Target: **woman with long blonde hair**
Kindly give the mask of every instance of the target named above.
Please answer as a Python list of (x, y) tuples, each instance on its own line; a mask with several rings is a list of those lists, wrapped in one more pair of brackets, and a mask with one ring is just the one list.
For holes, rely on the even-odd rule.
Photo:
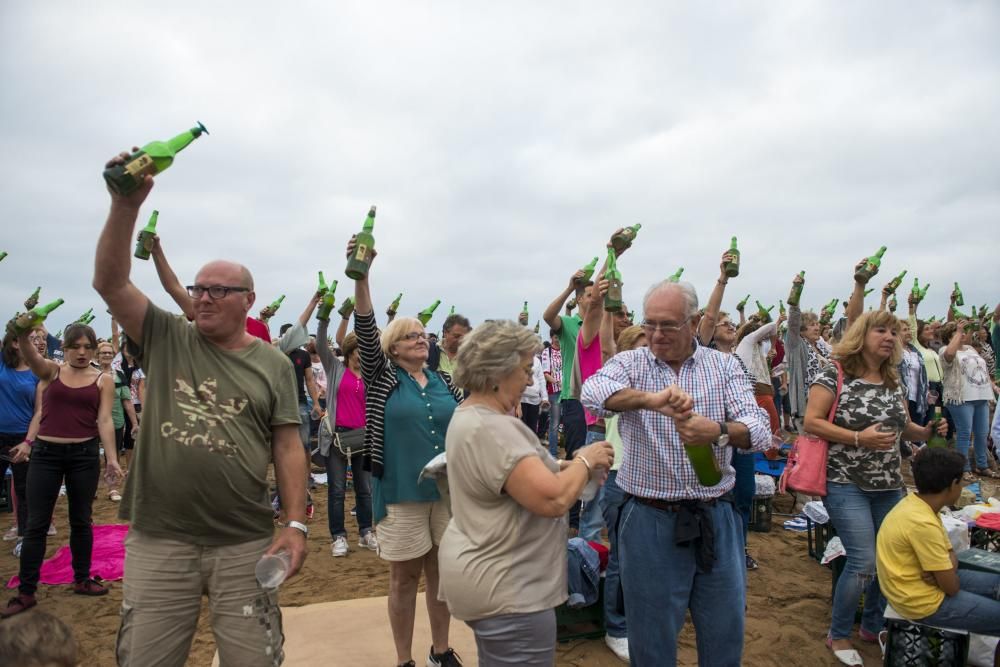
[[(867, 594), (859, 635), (864, 641), (875, 641), (884, 624), (884, 602), (876, 579), (875, 556), (875, 538), (883, 519), (902, 496), (900, 439), (923, 441), (931, 436), (931, 426), (920, 427), (911, 420), (897, 371), (902, 352), (899, 336), (900, 321), (888, 311), (869, 311), (854, 322), (834, 349), (835, 363), (821, 370), (810, 389), (805, 418), (806, 431), (828, 441), (827, 492), (824, 504), (847, 553), (847, 562), (834, 592), (832, 622), (826, 642), (841, 663), (848, 665), (864, 665), (851, 643), (854, 616), (862, 593)], [(827, 419), (836, 397), (838, 402), (833, 421)], [(838, 373), (843, 378), (839, 396), (835, 396), (838, 385)]]

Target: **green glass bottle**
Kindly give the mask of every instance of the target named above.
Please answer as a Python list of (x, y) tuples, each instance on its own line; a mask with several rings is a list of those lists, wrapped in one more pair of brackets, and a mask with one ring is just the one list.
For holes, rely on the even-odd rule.
[(719, 484), (722, 478), (722, 473), (714, 455), (713, 446), (708, 443), (684, 443), (684, 448), (690, 464), (694, 470), (700, 484), (707, 487), (713, 487)]
[(946, 437), (942, 436), (937, 433), (937, 426), (943, 418), (941, 405), (935, 405), (932, 421), (932, 434), (927, 443), (928, 447), (939, 448), (948, 448), (948, 441)]
[(336, 304), (335, 296), (334, 292), (328, 290), (323, 296), (320, 303), (317, 313), (317, 320), (325, 321), (329, 321), (331, 313)]
[(61, 298), (53, 301), (41, 307), (36, 307), (31, 309), (24, 313), (20, 313), (10, 320), (7, 325), (7, 330), (18, 336), (31, 331), (35, 328), (43, 323), (49, 314), (65, 302)]
[(898, 306), (897, 298), (894, 292), (888, 302), (888, 308), (891, 313), (895, 313)]
[(925, 321), (928, 323), (932, 323), (937, 321), (937, 320), (936, 316), (931, 316), (930, 318)]
[(770, 314), (774, 307), (773, 305), (769, 307), (765, 307), (759, 300), (754, 300), (757, 307), (757, 313), (763, 323), (768, 323), (772, 319)]
[(450, 308), (449, 315), (455, 315), (456, 313), (456, 308), (453, 304)]
[(628, 316), (630, 323), (630, 324), (634, 325), (635, 323), (635, 313), (634, 311), (630, 311)]
[(41, 287), (39, 286), (24, 302), (24, 307), (28, 310), (35, 308), (39, 301)]
[(896, 276), (888, 283), (887, 288), (890, 292), (894, 294), (899, 287), (901, 286), (903, 279), (907, 274), (907, 270), (903, 270), (901, 273)]
[[(430, 306), (422, 311), (417, 316), (417, 318), (421, 323), (425, 328), (432, 318), (435, 310), (440, 304), (442, 300), (438, 299)], [(526, 302), (525, 303), (525, 310), (526, 308)]]
[(951, 299), (954, 300), (955, 305), (960, 306), (964, 306), (964, 298), (958, 283), (955, 281), (953, 291), (951, 295)]
[(744, 310), (749, 300), (751, 295), (747, 294), (745, 298), (741, 301), (737, 303), (736, 310), (740, 311)]
[(518, 319), (519, 324), (523, 326), (527, 326), (529, 319), (528, 302), (525, 300), (522, 310), (519, 314)]
[(629, 248), (636, 237), (638, 232), (642, 225), (638, 224), (632, 226), (623, 228), (620, 232), (615, 233), (611, 238), (611, 243), (616, 253), (620, 253)]
[(5, 251), (0, 251), (0, 262), (8, 256), (8, 253)]
[(622, 277), (616, 265), (616, 254), (613, 248), (609, 248), (605, 274), (603, 278), (609, 282), (608, 289), (604, 298), (604, 310), (607, 312), (620, 312), (622, 309)]
[(103, 176), (110, 190), (120, 195), (127, 195), (138, 189), (144, 175), (154, 176), (170, 167), (177, 153), (184, 149), (195, 139), (209, 131), (199, 121), (197, 126), (178, 135), (167, 141), (156, 141), (148, 143), (137, 152), (132, 154), (124, 165), (116, 165), (105, 170)]
[(144, 260), (149, 260), (154, 241), (154, 237), (156, 234), (156, 227), (158, 219), (158, 210), (154, 210), (146, 226), (142, 229), (138, 235), (135, 248), (134, 257)]
[(96, 316), (92, 314), (90, 314), (83, 323), (89, 326), (96, 318)]
[(920, 294), (920, 298), (922, 299), (926, 297), (928, 290), (930, 286), (930, 283), (928, 283), (921, 289)]
[(870, 289), (868, 289), (863, 292), (863, 296), (866, 297), (870, 295), (874, 290), (874, 288)]
[(599, 259), (598, 257), (594, 257), (591, 262), (581, 268), (582, 275), (583, 274), (581, 278), (574, 279), (574, 285), (577, 287), (584, 287), (592, 284), (592, 278), (595, 271), (597, 263)]
[(567, 312), (570, 312), (577, 307), (577, 299), (574, 297), (569, 299), (566, 304), (566, 308)]
[(376, 206), (371, 206), (367, 217), (360, 232), (355, 237), (355, 249), (347, 264), (346, 275), (353, 280), (360, 280), (366, 278), (373, 257), (374, 243), (373, 230), (376, 213)]
[(684, 267), (679, 267), (677, 271), (666, 279), (669, 282), (680, 282), (680, 279), (684, 271)]
[(913, 287), (911, 288), (910, 295), (911, 300), (915, 302), (915, 303), (919, 303), (921, 299), (920, 292), (919, 282), (917, 277), (914, 277)]
[(86, 324), (88, 319), (92, 314), (93, 308), (90, 308), (80, 316), (76, 321), (76, 323)]
[(338, 312), (343, 319), (349, 319), (355, 309), (355, 297), (351, 296), (346, 299), (338, 310)]
[(779, 315), (784, 318), (787, 314), (785, 306), (783, 302), (779, 299), (778, 309), (779, 311)]
[(537, 336), (540, 332), (540, 321), (536, 321), (536, 324), (534, 328), (534, 332)]
[(403, 294), (404, 293), (400, 292), (387, 309), (386, 313), (389, 318), (394, 317), (398, 312), (401, 301)]
[(321, 295), (325, 295), (328, 289), (323, 272), (319, 270), (318, 275), (318, 284), (316, 292)]
[(259, 319), (264, 322), (268, 322), (277, 312), (285, 298), (285, 295), (280, 295), (279, 298), (274, 301), (260, 311)]
[(737, 237), (733, 236), (731, 239), (731, 245), (727, 252), (733, 257), (733, 259), (725, 263), (724, 271), (726, 276), (729, 278), (737, 277), (739, 275), (740, 257), (740, 253), (737, 246)]
[(56, 339), (61, 340), (63, 333), (63, 332), (64, 331), (60, 330), (56, 332), (55, 337)]
[(799, 272), (799, 277), (802, 278), (802, 282), (794, 282), (786, 302), (790, 306), (798, 306), (800, 303), (801, 296), (804, 285), (805, 270)]
[(970, 320), (971, 318), (966, 314), (962, 312), (958, 309), (957, 305), (953, 305), (951, 308), (954, 319), (958, 320), (959, 319)]
[(880, 266), (881, 260), (888, 247), (882, 246), (875, 254), (869, 257), (855, 272), (854, 277), (857, 282), (866, 283), (877, 274)]

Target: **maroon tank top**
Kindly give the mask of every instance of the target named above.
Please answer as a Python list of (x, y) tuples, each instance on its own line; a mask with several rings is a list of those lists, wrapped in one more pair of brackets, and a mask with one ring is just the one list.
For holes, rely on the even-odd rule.
[(100, 390), (97, 383), (101, 376), (91, 384), (77, 388), (72, 388), (62, 383), (58, 375), (45, 389), (42, 396), (42, 412), (38, 437), (81, 438), (94, 438), (99, 436), (97, 423), (100, 400)]

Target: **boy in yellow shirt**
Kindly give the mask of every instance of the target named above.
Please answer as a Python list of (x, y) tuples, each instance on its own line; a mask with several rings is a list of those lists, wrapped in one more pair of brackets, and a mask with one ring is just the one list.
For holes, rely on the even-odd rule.
[(885, 518), (877, 537), (876, 557), (879, 584), (887, 600), (902, 617), (935, 626), (965, 630), (985, 635), (1000, 636), (1000, 575), (957, 569), (957, 560), (938, 513), (944, 506), (956, 504), (963, 486), (962, 477), (966, 462), (964, 457), (953, 450), (925, 447), (913, 458), (912, 467), (917, 493), (908, 495), (893, 508)]

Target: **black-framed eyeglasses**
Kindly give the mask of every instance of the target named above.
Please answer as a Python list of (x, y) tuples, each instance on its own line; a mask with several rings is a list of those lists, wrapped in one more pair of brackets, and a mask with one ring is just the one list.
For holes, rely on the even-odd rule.
[(664, 334), (674, 334), (679, 332), (689, 323), (691, 318), (689, 317), (679, 322), (656, 322), (645, 320), (640, 324), (643, 329), (649, 336), (659, 330)]
[(213, 285), (211, 286), (191, 285), (186, 287), (187, 292), (192, 298), (199, 299), (207, 292), (212, 300), (224, 299), (230, 292), (249, 292), (250, 288), (238, 286)]

